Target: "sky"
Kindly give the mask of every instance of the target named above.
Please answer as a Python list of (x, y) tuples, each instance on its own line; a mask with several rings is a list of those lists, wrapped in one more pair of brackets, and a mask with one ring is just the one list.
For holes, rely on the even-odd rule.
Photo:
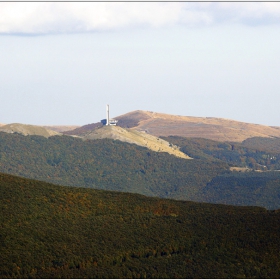
[(144, 110), (175, 115), (202, 117), (217, 117), (252, 123), (274, 126), (280, 126), (280, 2), (110, 2), (0, 2), (0, 123), (21, 123), (39, 125), (83, 125), (100, 121), (106, 117), (106, 104), (110, 104), (110, 116), (115, 117), (136, 110)]

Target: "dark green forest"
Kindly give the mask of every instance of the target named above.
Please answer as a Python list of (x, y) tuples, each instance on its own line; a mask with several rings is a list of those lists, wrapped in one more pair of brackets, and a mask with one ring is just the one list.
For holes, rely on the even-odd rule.
[(227, 163), (231, 166), (247, 167), (256, 170), (266, 171), (267, 170), (280, 170), (280, 138), (265, 138), (257, 137), (246, 139), (242, 143), (232, 142), (220, 142), (212, 140), (200, 138), (187, 138), (176, 136), (162, 137), (162, 138), (181, 147), (183, 152), (196, 159), (201, 159), (213, 161), (222, 161)]
[[(177, 137), (170, 137), (166, 138), (169, 142), (180, 146), (183, 152), (191, 156), (193, 160), (188, 160), (177, 158), (166, 153), (157, 153), (136, 145), (108, 139), (83, 141), (82, 139), (68, 136), (56, 136), (48, 138), (37, 136), (24, 136), (17, 134), (9, 134), (1, 132), (0, 137), (0, 172), (31, 178), (62, 185), (128, 192), (165, 198), (237, 205), (244, 205), (261, 206), (271, 210), (280, 208), (280, 172), (273, 170), (278, 170), (280, 149), (279, 139), (270, 139), (256, 138), (248, 139), (241, 143), (224, 143), (200, 138), (192, 139)], [(253, 171), (243, 173), (228, 171), (231, 166), (249, 167)]]
[(109, 139), (83, 141), (82, 139), (66, 136), (57, 136), (46, 138), (39, 136), (26, 136), (4, 133), (0, 133), (0, 172), (8, 173), (33, 179), (37, 179), (63, 185), (132, 192), (152, 196), (167, 197), (178, 196), (184, 199), (192, 199), (201, 188), (214, 177), (228, 169), (228, 165), (224, 163), (214, 163), (202, 160), (188, 160), (177, 158), (166, 153), (158, 153), (139, 146)]
[(259, 207), (241, 207), (172, 200), (148, 197), (142, 195), (74, 187), (65, 187), (0, 173), (0, 205), (1, 209), (0, 222), (0, 278), (208, 278), (280, 278), (279, 254), (280, 242), (280, 212), (267, 210)]
[(266, 172), (262, 173), (258, 172), (251, 172), (248, 177), (248, 173), (230, 172), (229, 173), (218, 176), (212, 179), (203, 189), (200, 194), (200, 199), (212, 203), (219, 203), (235, 205), (244, 205), (261, 206), (266, 205), (267, 209), (279, 209), (280, 193), (280, 172)]

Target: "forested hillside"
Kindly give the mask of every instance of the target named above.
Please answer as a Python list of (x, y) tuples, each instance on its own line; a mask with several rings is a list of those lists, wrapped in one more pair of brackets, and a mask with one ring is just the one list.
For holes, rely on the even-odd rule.
[[(279, 163), (278, 155), (230, 143), (217, 142), (204, 139), (168, 138), (169, 142), (177, 144), (195, 159), (189, 160), (177, 158), (166, 153), (153, 152), (145, 148), (135, 145), (107, 139), (82, 141), (81, 139), (67, 136), (58, 136), (47, 138), (36, 136), (25, 136), (13, 134), (0, 133), (0, 172), (23, 176), (28, 178), (37, 179), (62, 185), (128, 192), (173, 199), (240, 205), (251, 205), (260, 206), (270, 209), (280, 208), (280, 171), (258, 172), (252, 171), (243, 173), (229, 171), (229, 166), (239, 166), (243, 167), (249, 165), (250, 170), (256, 167), (264, 170), (276, 168)], [(275, 157), (275, 163), (270, 159), (269, 165), (267, 155)], [(260, 164), (266, 164), (266, 169)]]
[(276, 209), (280, 207), (280, 172), (252, 172), (248, 173), (236, 172), (225, 174), (213, 178), (203, 189), (200, 194), (201, 201), (206, 201), (212, 203), (219, 203), (235, 205), (243, 205), (266, 206), (267, 209)]
[(249, 138), (245, 140), (242, 142), (242, 146), (247, 147), (251, 149), (254, 149), (268, 152), (269, 153), (273, 153), (280, 154), (280, 138), (275, 138), (277, 137), (271, 138), (256, 137), (252, 138)]
[(17, 177), (0, 173), (0, 205), (1, 209), (0, 222), (1, 231), (0, 236), (0, 278), (173, 278), (279, 278), (280, 211), (270, 211), (256, 207), (239, 207), (168, 200), (146, 197), (141, 195), (113, 192), (83, 188), (64, 187)]
[(23, 176), (29, 178), (42, 180), (63, 185), (75, 186), (140, 193), (151, 196), (168, 197), (176, 196), (182, 199), (193, 199), (202, 187), (214, 177), (223, 172), (229, 167), (223, 163), (214, 163), (202, 160), (189, 160), (177, 158), (166, 153), (153, 152), (143, 147), (118, 141), (108, 139), (83, 141), (79, 139), (68, 136), (51, 137), (47, 139), (39, 136), (26, 136), (12, 134), (0, 133), (0, 172)]
[(162, 138), (181, 147), (181, 150), (192, 157), (198, 159), (212, 160), (217, 160), (225, 162), (232, 166), (248, 167), (255, 170), (280, 170), (280, 138), (266, 138), (256, 137), (247, 139), (241, 143), (233, 142), (220, 142), (212, 140), (200, 138), (187, 138), (176, 136), (162, 137)]

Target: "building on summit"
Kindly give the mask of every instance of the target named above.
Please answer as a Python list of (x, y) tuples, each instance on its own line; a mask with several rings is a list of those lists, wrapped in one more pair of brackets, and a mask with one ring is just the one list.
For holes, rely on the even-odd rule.
[(111, 119), (109, 117), (109, 106), (107, 103), (106, 110), (106, 119), (101, 120), (101, 123), (104, 125), (116, 125), (118, 121), (119, 120)]

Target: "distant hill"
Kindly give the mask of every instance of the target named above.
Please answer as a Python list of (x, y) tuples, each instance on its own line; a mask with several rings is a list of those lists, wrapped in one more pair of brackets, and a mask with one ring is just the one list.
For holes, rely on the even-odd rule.
[(280, 210), (270, 211), (257, 207), (238, 207), (159, 199), (133, 194), (59, 186), (0, 173), (0, 205), (1, 209), (0, 222), (1, 229), (0, 240), (0, 278), (75, 279), (130, 279), (135, 278), (164, 279), (233, 279), (237, 278), (248, 279), (278, 279), (280, 274), (279, 238), (280, 226)]
[(47, 126), (43, 126), (44, 128), (52, 130), (57, 132), (61, 132), (59, 133), (63, 132), (76, 129), (80, 127), (81, 126), (71, 125), (51, 125)]
[(64, 131), (63, 134), (68, 135), (78, 135), (78, 136), (90, 131), (94, 129), (102, 127), (104, 125), (100, 122), (96, 123), (94, 123), (85, 125), (80, 127), (78, 127), (75, 129)]
[(105, 138), (117, 140), (134, 144), (145, 147), (153, 151), (160, 152), (166, 152), (177, 157), (188, 159), (191, 159), (185, 153), (181, 152), (178, 146), (173, 145), (166, 141), (149, 134), (130, 129), (125, 129), (121, 127), (117, 126), (105, 126), (98, 128), (81, 135), (82, 139), (88, 139), (92, 140), (99, 139), (105, 139)]
[(119, 126), (128, 128), (132, 128), (141, 131), (145, 131), (150, 134), (157, 136), (168, 136), (197, 137), (215, 140), (218, 141), (232, 141), (241, 142), (247, 138), (258, 137), (280, 137), (280, 127), (276, 127), (240, 122), (237, 121), (219, 118), (180, 116), (144, 111), (138, 110), (116, 117)]
[(48, 129), (44, 127), (39, 126), (22, 124), (18, 123), (11, 123), (13, 124), (8, 124), (0, 127), (0, 131), (8, 133), (16, 133), (24, 135), (37, 135), (45, 137), (48, 137), (56, 135), (61, 135), (61, 134), (55, 131)]

